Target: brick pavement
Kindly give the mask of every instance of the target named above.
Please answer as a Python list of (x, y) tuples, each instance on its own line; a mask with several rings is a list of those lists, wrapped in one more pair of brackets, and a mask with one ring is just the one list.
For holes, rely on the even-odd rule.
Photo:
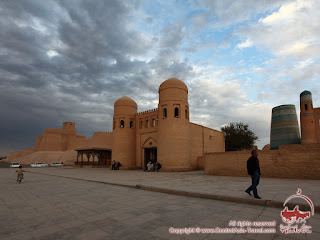
[[(144, 172), (140, 170), (132, 170), (114, 171), (104, 168), (81, 168), (65, 167), (63, 168), (30, 168), (26, 170), (29, 171), (73, 178), (121, 185), (144, 189), (153, 191), (171, 193), (181, 195), (194, 196), (198, 196), (211, 199), (222, 200), (260, 205), (264, 205), (282, 208), (285, 200), (291, 195), (296, 193), (298, 188), (302, 189), (302, 193), (311, 198), (316, 206), (316, 212), (320, 214), (320, 180), (283, 179), (267, 178), (261, 177), (260, 184), (258, 187), (259, 194), (262, 198), (262, 200), (255, 199), (244, 192), (251, 183), (251, 177), (238, 177), (220, 176), (204, 175), (202, 171), (180, 172)], [(289, 202), (289, 206), (299, 203), (302, 208), (309, 209), (309, 205), (305, 201), (298, 199), (294, 199)]]
[[(168, 232), (169, 228), (199, 227), (203, 228), (228, 227), (229, 220), (244, 221), (280, 221), (280, 209), (261, 206), (206, 199), (192, 198), (111, 185), (81, 180), (67, 179), (63, 177), (46, 175), (27, 172), (25, 176), (25, 181), (21, 184), (16, 183), (14, 169), (0, 169), (0, 239), (124, 239), (277, 239), (320, 239), (320, 217), (317, 213), (308, 222), (313, 228), (313, 234), (287, 235), (281, 234), (277, 228), (277, 234), (229, 234), (217, 235), (207, 234), (173, 235)], [(107, 179), (118, 179), (118, 183), (125, 183), (122, 174), (128, 175), (127, 181), (135, 179), (145, 180), (144, 174), (147, 178), (160, 178), (154, 173), (143, 173), (137, 178), (136, 173), (129, 171), (120, 171), (114, 172), (103, 169), (48, 169), (31, 169), (40, 173), (49, 172), (62, 175), (67, 172), (67, 176), (80, 174), (84, 178), (98, 178), (100, 172), (118, 176)], [(163, 173), (163, 177), (171, 174)]]

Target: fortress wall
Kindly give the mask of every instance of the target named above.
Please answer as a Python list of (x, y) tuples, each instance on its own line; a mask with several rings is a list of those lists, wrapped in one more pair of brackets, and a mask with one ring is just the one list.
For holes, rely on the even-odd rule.
[(23, 154), (23, 151), (16, 151), (18, 152), (14, 152), (9, 154), (8, 155), (6, 159), (7, 161), (8, 159), (11, 163), (11, 159), (12, 160), (19, 157)]
[(204, 165), (202, 156), (207, 152), (225, 152), (225, 139), (223, 133), (216, 130), (201, 126), (201, 125), (190, 123), (190, 141), (191, 146), (190, 150), (191, 160), (191, 165), (193, 169), (203, 169), (203, 165)]
[(44, 135), (51, 134), (61, 134), (62, 132), (62, 130), (60, 129), (49, 128), (45, 128), (44, 133)]
[(28, 155), (17, 158), (16, 161), (20, 163), (21, 164), (30, 164), (34, 162), (41, 162), (50, 164), (51, 163), (56, 162), (60, 162), (60, 158), (61, 158), (64, 152), (60, 151), (38, 151), (40, 152), (35, 152)]
[(63, 142), (64, 151), (73, 150), (74, 143), (76, 140), (76, 135), (72, 135), (68, 134), (68, 135), (63, 134), (64, 141)]
[(74, 165), (74, 163), (77, 159), (77, 152), (74, 150), (70, 150), (63, 152), (63, 153), (58, 162), (63, 162), (65, 166), (66, 165)]
[(214, 152), (225, 152), (225, 138), (224, 133), (216, 130), (205, 127), (203, 127), (204, 131), (204, 146), (205, 152), (209, 152), (207, 153)]
[(45, 131), (45, 133), (43, 137), (42, 138), (38, 151), (63, 151), (65, 150), (62, 145), (62, 134), (58, 132), (59, 131), (53, 133), (49, 133)]
[(24, 151), (18, 151), (13, 153), (12, 153), (7, 156), (6, 160), (10, 161), (8, 162), (12, 162), (17, 158), (18, 158), (23, 155)]
[[(23, 165), (28, 165), (34, 162), (39, 162), (48, 163), (49, 165), (54, 162), (62, 162), (66, 165), (73, 165), (76, 160), (77, 156), (77, 152), (73, 150), (67, 151), (43, 151), (33, 152), (29, 149), (23, 152), (23, 153), (27, 151), (28, 150), (28, 154), (22, 155), (14, 159), (9, 158), (9, 162), (17, 162)], [(18, 152), (14, 153), (15, 154)], [(83, 159), (86, 160), (88, 159)]]
[(111, 132), (95, 132), (92, 137), (89, 141), (89, 147), (104, 148), (108, 148), (112, 149), (112, 147), (113, 137)]
[[(292, 145), (280, 146), (279, 150), (263, 151), (259, 151), (259, 158), (262, 177), (273, 178), (309, 179), (315, 179), (320, 180), (320, 144), (311, 144), (311, 145), (303, 148), (299, 147), (302, 145)], [(231, 176), (248, 176), (246, 165), (248, 159), (251, 155), (251, 151), (237, 151), (239, 152), (209, 153), (205, 154), (205, 165), (204, 170), (206, 175)]]
[(89, 148), (90, 138), (87, 138), (84, 136), (79, 137), (78, 134), (77, 136), (74, 140), (73, 142), (72, 149), (80, 149)]
[(44, 135), (37, 135), (37, 136), (34, 148), (36, 150), (34, 151), (39, 151), (41, 143), (43, 136)]
[(21, 156), (21, 157), (24, 156), (25, 156), (34, 152), (36, 151), (32, 148), (28, 148), (24, 151), (23, 152)]

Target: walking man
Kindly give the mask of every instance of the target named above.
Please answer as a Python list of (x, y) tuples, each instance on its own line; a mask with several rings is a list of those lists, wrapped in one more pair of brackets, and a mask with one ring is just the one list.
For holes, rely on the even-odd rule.
[(259, 184), (261, 172), (260, 173), (259, 161), (257, 157), (258, 155), (258, 151), (256, 150), (254, 150), (251, 152), (252, 156), (248, 159), (247, 164), (247, 166), (248, 174), (251, 175), (252, 180), (252, 184), (245, 192), (252, 196), (251, 191), (253, 191), (254, 197), (258, 199), (261, 199), (258, 194), (257, 189), (257, 185)]

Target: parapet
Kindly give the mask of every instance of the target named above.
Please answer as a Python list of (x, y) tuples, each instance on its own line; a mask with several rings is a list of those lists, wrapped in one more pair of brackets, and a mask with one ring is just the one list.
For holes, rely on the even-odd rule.
[(154, 108), (156, 109), (153, 109), (141, 112), (137, 113), (137, 116), (147, 115), (148, 114), (158, 112), (158, 108)]
[(61, 134), (61, 129), (47, 128), (44, 130), (44, 135), (49, 134)]

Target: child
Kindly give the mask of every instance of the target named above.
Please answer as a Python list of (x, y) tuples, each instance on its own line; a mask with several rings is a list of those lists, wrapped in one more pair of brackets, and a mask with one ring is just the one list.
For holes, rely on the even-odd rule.
[(21, 166), (20, 165), (17, 171), (16, 169), (17, 175), (17, 181), (18, 181), (20, 174), (23, 180), (23, 172), (24, 172)]

